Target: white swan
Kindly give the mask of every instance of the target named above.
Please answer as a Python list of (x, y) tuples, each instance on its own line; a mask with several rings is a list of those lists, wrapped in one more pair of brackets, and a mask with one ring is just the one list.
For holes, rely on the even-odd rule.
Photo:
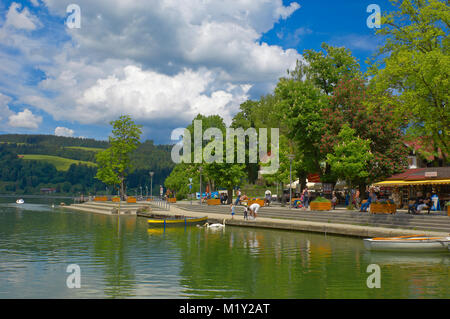
[(224, 219), (222, 224), (218, 223), (211, 224), (207, 223), (204, 224), (204, 228), (205, 227), (213, 229), (224, 229), (225, 227), (225, 220), (227, 219)]

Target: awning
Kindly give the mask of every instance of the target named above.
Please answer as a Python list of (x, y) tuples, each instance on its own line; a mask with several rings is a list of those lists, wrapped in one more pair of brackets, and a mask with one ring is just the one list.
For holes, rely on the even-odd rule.
[(384, 181), (372, 184), (374, 185), (372, 186), (387, 186), (385, 187), (394, 186), (399, 186), (420, 185), (433, 185), (446, 184), (450, 184), (450, 179), (441, 179), (439, 180), (429, 180), (409, 181), (399, 181), (401, 180), (395, 181)]

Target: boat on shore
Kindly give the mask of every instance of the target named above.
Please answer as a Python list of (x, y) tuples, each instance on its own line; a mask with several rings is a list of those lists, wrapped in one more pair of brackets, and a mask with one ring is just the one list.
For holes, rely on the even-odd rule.
[(156, 215), (148, 219), (148, 227), (161, 227), (184, 226), (189, 226), (202, 225), (207, 222), (208, 216), (198, 217), (176, 216), (160, 216)]
[(24, 204), (24, 200), (22, 199), (17, 199), (16, 202), (16, 204)]
[(441, 251), (445, 251), (449, 249), (450, 237), (432, 237), (424, 235), (409, 235), (411, 236), (387, 237), (381, 237), (368, 239), (364, 239), (364, 244), (367, 250), (381, 251), (397, 251), (420, 252)]

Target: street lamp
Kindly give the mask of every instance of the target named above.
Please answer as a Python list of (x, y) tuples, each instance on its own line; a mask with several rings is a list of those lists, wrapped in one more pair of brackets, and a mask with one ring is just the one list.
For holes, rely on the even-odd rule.
[(140, 186), (140, 195), (141, 199), (143, 195), (142, 192), (142, 186)]
[(202, 167), (200, 165), (199, 169), (200, 175), (200, 205), (202, 205), (202, 174), (201, 176), (202, 171)]
[(290, 178), (289, 191), (289, 209), (291, 209), (292, 205), (292, 173), (292, 161), (295, 157), (295, 155), (294, 154), (290, 154), (286, 157), (288, 157), (290, 161), (290, 169), (289, 174)]
[(146, 198), (148, 198), (148, 186), (147, 185), (145, 186), (146, 190)]
[(149, 174), (151, 178), (151, 189), (150, 196), (152, 199), (153, 191), (152, 193), (152, 188), (153, 182), (152, 181), (154, 173), (153, 171), (150, 171)]
[(190, 202), (192, 206), (192, 178), (189, 178), (189, 186), (190, 198)]

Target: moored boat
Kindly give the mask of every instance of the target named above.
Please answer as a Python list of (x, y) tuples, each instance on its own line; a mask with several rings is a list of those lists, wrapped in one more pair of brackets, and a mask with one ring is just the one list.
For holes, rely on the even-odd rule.
[(16, 202), (16, 204), (24, 204), (24, 200), (22, 199), (17, 199)]
[(156, 216), (153, 218), (148, 219), (148, 223), (149, 227), (161, 227), (182, 226), (186, 226), (201, 225), (207, 222), (208, 216), (200, 217), (175, 216)]
[(383, 238), (383, 237), (367, 239), (364, 239), (364, 243), (365, 247), (369, 250), (386, 251), (397, 251), (420, 252), (440, 251), (447, 250), (449, 246), (450, 241), (450, 237), (432, 237), (424, 235), (412, 235), (410, 236), (389, 237)]

